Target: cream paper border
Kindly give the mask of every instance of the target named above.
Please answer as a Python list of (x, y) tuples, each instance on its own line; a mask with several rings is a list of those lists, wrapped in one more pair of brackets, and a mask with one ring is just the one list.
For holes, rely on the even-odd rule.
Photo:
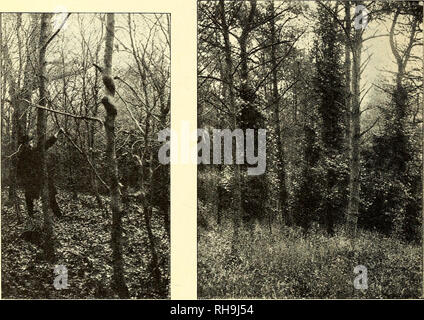
[[(109, 1), (90, 0), (26, 1), (2, 1), (0, 12), (52, 12), (59, 7), (64, 7), (70, 12), (108, 12), (125, 13), (129, 12), (148, 13), (171, 13), (171, 129), (179, 133), (181, 127), (189, 125), (191, 130), (197, 128), (196, 82), (197, 72), (197, 0), (176, 1), (168, 0), (131, 0)], [(197, 299), (197, 232), (196, 228), (197, 166), (192, 162), (184, 165), (171, 164), (171, 238), (170, 279), (171, 299)], [(195, 149), (191, 148), (187, 151), (193, 160), (196, 155)], [(176, 150), (173, 142), (170, 150)]]

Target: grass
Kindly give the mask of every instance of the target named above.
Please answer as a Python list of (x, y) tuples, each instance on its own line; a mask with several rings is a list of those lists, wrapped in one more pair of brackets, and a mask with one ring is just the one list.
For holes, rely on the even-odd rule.
[[(239, 247), (237, 256), (231, 253), (232, 225), (221, 226), (220, 228), (199, 229), (198, 254), (198, 297), (208, 299), (248, 298), (277, 299), (320, 298), (324, 299), (369, 298), (417, 298), (421, 297), (422, 265), (421, 248), (418, 244), (407, 244), (395, 239), (386, 237), (374, 232), (360, 231), (357, 237), (352, 243), (339, 232), (331, 238), (316, 230), (306, 235), (298, 229), (274, 226), (271, 234), (268, 226), (257, 225), (252, 229), (240, 229)], [(358, 275), (352, 270), (359, 265), (366, 265), (368, 274), (368, 289), (354, 289), (353, 282)]]

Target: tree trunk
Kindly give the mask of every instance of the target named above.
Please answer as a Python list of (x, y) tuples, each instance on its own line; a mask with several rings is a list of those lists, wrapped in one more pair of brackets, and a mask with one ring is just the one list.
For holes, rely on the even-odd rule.
[[(20, 91), (15, 88), (20, 85), (17, 80), (13, 77), (13, 68), (11, 59), (9, 55), (8, 47), (5, 45), (3, 49), (4, 57), (9, 85), (9, 95), (14, 111), (12, 117), (12, 127), (11, 148), (10, 153), (15, 155), (10, 158), (9, 187), (9, 197), (8, 202), (14, 206), (18, 221), (21, 222), (21, 216), (19, 203), (19, 199), (17, 195), (17, 166), (19, 143), (23, 131), (22, 128), (22, 122), (19, 117), (22, 113), (21, 105), (18, 96)], [(19, 39), (19, 34), (22, 23), (22, 17), (20, 12), (16, 15), (17, 21), (17, 34)]]
[(156, 290), (160, 294), (161, 282), (161, 275), (159, 267), (159, 263), (158, 254), (157, 255), (155, 240), (151, 224), (152, 211), (153, 199), (155, 195), (153, 191), (153, 168), (150, 166), (153, 162), (153, 153), (150, 153), (150, 159), (149, 166), (146, 173), (149, 175), (144, 180), (149, 183), (148, 187), (151, 192), (149, 194), (149, 200), (147, 203), (145, 200), (143, 210), (145, 223), (149, 241), (149, 246), (151, 254), (151, 268)]
[[(422, 227), (422, 241), (424, 241), (424, 196), (422, 196), (422, 208), (421, 206), (422, 214), (422, 219), (421, 223), (422, 223), (421, 229)], [(422, 281), (421, 279), (422, 285), (422, 298), (424, 298), (424, 272), (422, 272)], [(424, 80), (424, 51), (423, 49), (422, 66), (422, 74)], [(421, 142), (422, 152), (422, 159), (424, 159), (424, 141)], [(423, 106), (422, 107), (422, 111), (424, 108), (424, 85), (422, 88), (423, 93), (422, 91), (423, 96), (422, 101)], [(422, 161), (422, 174), (424, 174), (424, 161)], [(422, 245), (422, 257), (424, 257), (424, 245)], [(424, 190), (424, 180), (422, 177), (422, 190)], [(420, 270), (424, 270), (424, 259), (422, 259), (422, 269)], [(424, 4), (423, 6), (423, 17), (424, 15)], [(423, 39), (423, 48), (424, 46), (424, 37)]]
[(108, 171), (110, 183), (111, 208), (112, 214), (112, 226), (111, 243), (113, 254), (112, 258), (113, 268), (112, 286), (120, 298), (129, 298), (129, 293), (125, 281), (123, 263), (122, 226), (122, 220), (121, 203), (118, 178), (118, 171), (115, 144), (115, 121), (117, 114), (117, 110), (114, 99), (115, 91), (114, 81), (112, 77), (112, 61), (114, 34), (114, 28), (115, 22), (113, 13), (107, 13), (104, 61), (103, 80), (105, 88), (105, 95), (101, 101), (105, 108), (106, 112), (106, 116), (104, 124), (106, 133), (107, 143), (106, 150), (107, 162), (106, 164)]
[(352, 42), (352, 59), (353, 64), (352, 67), (352, 108), (351, 115), (352, 123), (350, 165), (349, 190), (349, 199), (346, 226), (347, 224), (347, 234), (351, 237), (355, 237), (356, 233), (359, 207), (360, 194), (360, 125), (360, 86), (361, 70), (362, 34), (362, 29), (358, 30), (355, 30), (354, 38)]
[(352, 101), (351, 84), (351, 55), (350, 42), (351, 22), (350, 5), (350, 1), (346, 1), (344, 5), (345, 11), (345, 29), (349, 32), (349, 36), (346, 35), (345, 44), (345, 62), (344, 66), (345, 72), (345, 85), (346, 95), (345, 100), (346, 120), (346, 148), (349, 155), (350, 148), (350, 144), (351, 110)]
[(9, 95), (11, 99), (11, 105), (13, 106), (14, 110), (12, 117), (12, 129), (10, 143), (11, 148), (9, 152), (14, 155), (8, 161), (10, 165), (10, 170), (8, 179), (9, 189), (8, 200), (8, 204), (13, 205), (17, 216), (19, 224), (22, 221), (19, 203), (19, 199), (17, 195), (17, 163), (18, 157), (17, 151), (19, 148), (18, 135), (19, 137), (19, 118), (18, 114), (20, 114), (19, 104), (16, 98), (15, 86), (16, 84), (11, 74), (12, 72), (10, 60), (8, 61), (8, 57), (7, 48), (5, 49), (6, 63), (11, 67), (5, 71), (9, 73)]
[[(91, 183), (96, 201), (99, 207), (103, 210), (105, 219), (107, 216), (107, 211), (100, 196), (98, 184), (96, 174), (91, 170)], [(95, 157), (94, 153), (95, 147), (95, 126), (93, 122), (90, 122), (89, 127), (89, 132), (88, 130), (89, 135), (90, 159), (93, 165), (95, 164)], [(94, 101), (98, 101), (98, 74), (96, 69), (95, 77), (95, 81), (94, 83), (95, 87), (94, 92)], [(97, 117), (98, 109), (97, 103), (94, 107), (93, 117)], [(96, 53), (96, 64), (98, 61), (98, 50)]]
[[(407, 111), (409, 102), (408, 92), (403, 83), (405, 75), (406, 67), (410, 58), (411, 52), (413, 47), (419, 21), (415, 16), (413, 20), (409, 37), (407, 44), (404, 50), (400, 50), (400, 46), (397, 46), (394, 39), (395, 35), (395, 30), (400, 14), (400, 8), (395, 13), (390, 31), (389, 40), (390, 45), (397, 64), (396, 83), (393, 94), (394, 114), (394, 119), (389, 124), (391, 130), (396, 141), (396, 146), (394, 151), (398, 156), (392, 161), (391, 168), (395, 180), (401, 181), (404, 186), (408, 186), (407, 170), (408, 160), (411, 156), (408, 143), (409, 138), (407, 135), (405, 125), (407, 115)], [(393, 233), (398, 236), (405, 234), (407, 226), (413, 224), (414, 217), (401, 212), (406, 212), (407, 203), (398, 203), (395, 209), (396, 214), (393, 220)]]
[[(170, 188), (170, 168), (169, 164), (167, 165), (161, 164), (160, 172), (160, 177), (165, 180), (161, 187), (163, 194), (160, 208), (166, 233), (170, 242), (170, 196), (169, 192)], [(165, 98), (165, 90), (163, 90), (160, 98), (161, 102), (160, 107), (161, 105), (160, 111), (161, 109), (160, 118), (160, 128), (167, 128), (167, 119), (170, 109), (170, 95), (165, 102), (164, 96)]]
[[(279, 111), (279, 106), (280, 102), (278, 88), (278, 74), (276, 57), (277, 53), (277, 45), (274, 45), (277, 41), (275, 26), (275, 19), (272, 19), (270, 23), (271, 30), (270, 40), (273, 45), (271, 47), (272, 75), (272, 100), (274, 107), (274, 112), (273, 110), (276, 143), (277, 147), (276, 151), (277, 155), (277, 160), (276, 167), (279, 180), (279, 191), (278, 195), (282, 220), (289, 226), (291, 223), (287, 208), (287, 195), (286, 182), (285, 165), (284, 152), (281, 137), (281, 127)], [(270, 16), (275, 17), (274, 2), (270, 2)]]
[[(225, 15), (225, 7), (224, 0), (220, 0), (219, 4), (220, 8), (220, 14), (225, 51), (225, 65), (224, 70), (225, 76), (225, 80), (223, 85), (227, 85), (227, 88), (229, 103), (232, 113), (232, 121), (233, 129), (237, 128), (237, 106), (235, 105), (234, 88), (234, 82), (232, 68), (231, 45), (229, 37), (229, 29)], [(238, 246), (239, 236), (240, 220), (243, 215), (243, 209), (241, 197), (241, 176), (240, 165), (234, 165), (235, 169), (235, 188), (234, 197), (236, 209), (233, 215), (233, 229), (232, 248), (232, 252), (236, 253)]]
[[(247, 43), (248, 45), (249, 36), (253, 26), (253, 21), (256, 11), (256, 0), (250, 0), (250, 9), (245, 19), (240, 16), (240, 24), (242, 28), (241, 34), (238, 40), (240, 48), (240, 81), (241, 81), (239, 93), (240, 97), (243, 101), (240, 109), (239, 106), (235, 106), (234, 117), (234, 125), (233, 130), (237, 128), (243, 128), (239, 115), (243, 108), (251, 110), (255, 109), (255, 105), (254, 105), (256, 94), (254, 89), (249, 80), (248, 58)], [(261, 177), (255, 177), (245, 178), (245, 174), (246, 166), (235, 165), (239, 173), (239, 178), (237, 182), (241, 191), (241, 202), (242, 206), (240, 215), (245, 221), (249, 221), (252, 217), (246, 215), (245, 204), (249, 196), (246, 197), (246, 191), (249, 191), (251, 186)], [(251, 232), (253, 232), (253, 224), (248, 224), (248, 227), (251, 227)], [(233, 158), (236, 158), (236, 152), (233, 148)], [(245, 140), (245, 147), (246, 145), (246, 137)]]
[[(37, 133), (41, 170), (41, 190), (42, 206), (44, 222), (43, 228), (44, 234), (44, 253), (47, 261), (52, 262), (55, 260), (55, 255), (53, 241), (53, 222), (49, 204), (48, 176), (45, 147), (46, 142), (47, 115), (46, 110), (38, 109), (37, 112)], [(48, 32), (51, 15), (46, 13), (41, 15), (40, 37), (39, 66), (39, 97), (41, 106), (47, 106), (47, 95), (46, 60), (45, 58), (47, 46), (45, 45), (48, 37)]]

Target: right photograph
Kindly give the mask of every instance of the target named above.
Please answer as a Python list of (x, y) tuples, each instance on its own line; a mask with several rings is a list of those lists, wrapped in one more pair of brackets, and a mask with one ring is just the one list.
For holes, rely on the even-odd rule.
[(198, 89), (198, 299), (417, 299), (423, 297), (423, 147), (423, 3), (418, 1), (198, 1)]

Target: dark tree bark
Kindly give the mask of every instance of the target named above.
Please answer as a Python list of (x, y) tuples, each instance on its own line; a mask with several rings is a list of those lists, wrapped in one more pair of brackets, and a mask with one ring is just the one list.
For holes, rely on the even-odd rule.
[[(225, 14), (225, 5), (224, 0), (220, 0), (219, 5), (219, 11), (224, 41), (225, 63), (224, 72), (225, 76), (223, 85), (227, 85), (228, 99), (232, 114), (232, 123), (233, 129), (237, 128), (237, 107), (235, 103), (233, 70), (231, 52), (232, 48), (229, 36), (229, 28)], [(233, 253), (237, 251), (239, 236), (240, 221), (243, 214), (243, 210), (241, 192), (241, 171), (239, 165), (235, 165), (235, 184), (236, 188), (234, 198), (236, 209), (233, 215), (233, 228), (232, 249)]]
[(11, 100), (10, 102), (14, 110), (12, 117), (12, 132), (10, 142), (10, 148), (9, 152), (14, 155), (8, 159), (10, 170), (8, 180), (9, 188), (8, 199), (8, 203), (14, 206), (18, 221), (21, 222), (21, 216), (19, 204), (19, 199), (17, 195), (17, 158), (19, 146), (19, 132), (21, 131), (20, 127), (19, 114), (21, 114), (20, 110), (20, 106), (17, 100), (16, 93), (16, 89), (17, 83), (13, 76), (12, 63), (9, 54), (7, 46), (4, 46), (3, 51), (4, 61), (7, 77), (6, 77), (9, 84), (9, 88), (8, 92)]
[[(346, 221), (347, 233), (351, 238), (356, 236), (360, 196), (360, 148), (361, 128), (360, 123), (361, 91), (360, 87), (361, 73), (361, 57), (363, 42), (363, 29), (359, 29), (354, 31), (353, 37), (350, 41), (352, 54), (352, 90), (351, 113), (350, 157), (349, 195), (348, 207)], [(363, 2), (358, 1), (355, 5), (359, 5)]]
[[(286, 224), (290, 225), (292, 221), (291, 221), (287, 207), (287, 199), (288, 197), (286, 185), (285, 160), (284, 152), (282, 143), (281, 130), (280, 113), (279, 109), (280, 105), (280, 95), (278, 89), (278, 75), (277, 62), (276, 58), (278, 45), (277, 44), (277, 37), (275, 23), (275, 18), (270, 21), (270, 40), (272, 44), (271, 48), (272, 78), (272, 99), (274, 107), (273, 113), (274, 117), (274, 128), (277, 148), (276, 150), (277, 160), (276, 167), (279, 180), (279, 194), (278, 192), (280, 213), (283, 220)], [(270, 2), (270, 14), (273, 18), (275, 16), (274, 2)]]
[[(408, 164), (412, 158), (411, 146), (406, 124), (410, 97), (404, 83), (406, 68), (411, 56), (411, 52), (415, 42), (420, 23), (422, 18), (416, 13), (411, 14), (412, 23), (406, 47), (403, 48), (396, 43), (395, 38), (395, 29), (401, 14), (401, 5), (395, 12), (390, 31), (389, 39), (391, 50), (397, 64), (397, 68), (395, 86), (392, 96), (392, 101), (394, 109), (393, 118), (388, 121), (385, 132), (391, 142), (389, 147), (395, 156), (390, 160), (390, 170), (394, 179), (398, 181), (407, 188), (409, 183)], [(408, 201), (396, 202), (395, 215), (392, 224), (392, 231), (398, 236), (404, 236), (408, 239), (412, 238), (413, 230), (410, 229), (415, 223), (417, 216), (408, 209)]]
[[(155, 193), (150, 191), (149, 201), (144, 201), (143, 210), (143, 214), (147, 232), (149, 241), (149, 247), (151, 255), (151, 266), (152, 274), (154, 281), (154, 285), (157, 292), (159, 293), (161, 288), (161, 275), (159, 267), (159, 261), (157, 252), (156, 247), (156, 243), (151, 224), (151, 220), (153, 212), (152, 209), (154, 201)], [(144, 183), (148, 183), (148, 188), (152, 191), (153, 189), (153, 168), (150, 166), (153, 162), (153, 153), (150, 153), (149, 166), (146, 172), (147, 176)]]
[[(49, 204), (48, 175), (46, 157), (46, 139), (47, 117), (46, 110), (38, 108), (37, 111), (37, 130), (38, 146), (40, 149), (39, 153), (41, 168), (41, 190), (42, 206), (44, 222), (43, 228), (44, 236), (44, 240), (43, 244), (44, 248), (44, 253), (47, 261), (53, 262), (55, 260), (55, 256), (53, 240), (53, 222)], [(49, 25), (51, 14), (41, 14), (40, 36), (39, 67), (39, 96), (40, 100), (39, 104), (42, 106), (47, 106), (47, 92), (46, 88), (47, 84), (46, 71), (46, 58), (45, 60), (47, 46), (42, 45), (47, 41)]]
[[(9, 94), (14, 110), (12, 118), (13, 125), (12, 132), (12, 152), (14, 155), (10, 160), (9, 199), (14, 204), (19, 222), (21, 219), (19, 204), (19, 199), (16, 192), (18, 179), (17, 164), (18, 156), (23, 136), (26, 134), (26, 130), (27, 118), (25, 112), (29, 106), (27, 101), (31, 100), (32, 92), (35, 88), (34, 76), (35, 72), (34, 67), (37, 65), (36, 60), (37, 39), (39, 24), (36, 13), (31, 15), (31, 28), (26, 47), (22, 43), (20, 34), (22, 23), (22, 13), (17, 13), (17, 35), (19, 45), (26, 48), (25, 65), (23, 72), (23, 78), (22, 85), (14, 79), (10, 57), (6, 46), (5, 45), (4, 53), (9, 76)], [(22, 57), (20, 63), (23, 64)]]
[(344, 67), (345, 71), (345, 83), (346, 95), (345, 100), (346, 120), (346, 148), (349, 153), (350, 147), (351, 110), (352, 101), (351, 86), (351, 68), (352, 64), (351, 59), (350, 39), (351, 25), (351, 16), (350, 11), (351, 5), (349, 0), (344, 3), (345, 15), (345, 29), (349, 34), (345, 36), (345, 63)]

